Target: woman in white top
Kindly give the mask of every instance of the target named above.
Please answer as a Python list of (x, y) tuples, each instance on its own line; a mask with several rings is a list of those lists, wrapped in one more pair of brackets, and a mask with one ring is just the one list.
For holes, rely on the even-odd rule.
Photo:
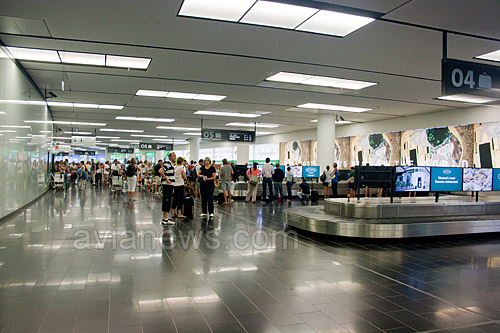
[(176, 161), (176, 166), (174, 170), (174, 175), (175, 179), (174, 184), (174, 189), (172, 209), (175, 215), (177, 211), (177, 218), (184, 218), (187, 216), (182, 215), (182, 205), (184, 198), (184, 186), (186, 178), (186, 174), (185, 169), (183, 165), (183, 161), (184, 161), (182, 157), (178, 157)]

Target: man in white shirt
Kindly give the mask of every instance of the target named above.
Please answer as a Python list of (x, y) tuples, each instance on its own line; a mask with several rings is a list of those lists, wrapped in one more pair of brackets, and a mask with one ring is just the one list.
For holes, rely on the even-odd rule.
[[(273, 196), (273, 192), (272, 188), (273, 186), (272, 177), (274, 173), (274, 169), (272, 165), (270, 163), (270, 158), (266, 158), (266, 164), (264, 164), (262, 168), (263, 182), (263, 190), (262, 201), (264, 202), (272, 202)], [(269, 188), (269, 194), (270, 200), (268, 201), (266, 195), (266, 186), (270, 187)]]

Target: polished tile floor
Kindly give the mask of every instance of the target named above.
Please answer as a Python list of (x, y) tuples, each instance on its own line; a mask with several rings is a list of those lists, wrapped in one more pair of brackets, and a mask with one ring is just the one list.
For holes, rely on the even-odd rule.
[[(217, 207), (213, 222), (196, 218), (165, 229), (160, 226), (161, 202), (149, 194), (142, 195), (131, 205), (120, 195), (111, 195), (107, 189), (88, 188), (84, 193), (71, 188), (68, 192), (50, 192), (28, 210), (0, 225), (0, 331), (5, 332), (382, 332), (500, 332), (500, 235), (389, 242), (356, 242), (350, 239), (332, 238), (300, 233), (284, 235), (283, 212), (289, 204), (246, 204), (238, 201), (227, 207)], [(298, 200), (292, 206), (302, 205)]]

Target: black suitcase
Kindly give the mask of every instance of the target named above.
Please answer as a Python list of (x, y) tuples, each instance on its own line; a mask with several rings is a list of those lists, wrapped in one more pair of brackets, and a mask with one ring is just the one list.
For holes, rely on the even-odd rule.
[(182, 214), (188, 218), (191, 219), (194, 217), (194, 201), (193, 197), (189, 196), (188, 196), (184, 198), (183, 203), (183, 207)]
[(217, 203), (218, 205), (222, 205), (224, 202), (224, 196), (223, 192), (222, 192), (218, 194), (217, 199)]
[(319, 199), (318, 191), (316, 190), (311, 190), (311, 196), (310, 194), (311, 202), (317, 202)]

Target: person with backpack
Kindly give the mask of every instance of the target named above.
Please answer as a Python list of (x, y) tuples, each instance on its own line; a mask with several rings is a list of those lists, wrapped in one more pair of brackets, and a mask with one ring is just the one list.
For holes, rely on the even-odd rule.
[(330, 184), (329, 179), (331, 175), (329, 164), (328, 166), (327, 164), (326, 169), (320, 177), (320, 181), (323, 183), (324, 193), (324, 199), (325, 199), (329, 198), (330, 193), (329, 190)]
[(135, 201), (135, 194), (137, 183), (137, 171), (139, 168), (136, 163), (136, 162), (135, 158), (132, 158), (126, 169), (126, 173), (128, 189), (128, 193), (129, 203), (131, 203)]
[(249, 179), (247, 193), (246, 197), (245, 202), (247, 202), (251, 199), (253, 204), (254, 203), (256, 202), (257, 190), (258, 184), (261, 177), (262, 176), (260, 170), (257, 168), (258, 164), (257, 162), (254, 162), (253, 166), (247, 170), (246, 174), (248, 179)]

